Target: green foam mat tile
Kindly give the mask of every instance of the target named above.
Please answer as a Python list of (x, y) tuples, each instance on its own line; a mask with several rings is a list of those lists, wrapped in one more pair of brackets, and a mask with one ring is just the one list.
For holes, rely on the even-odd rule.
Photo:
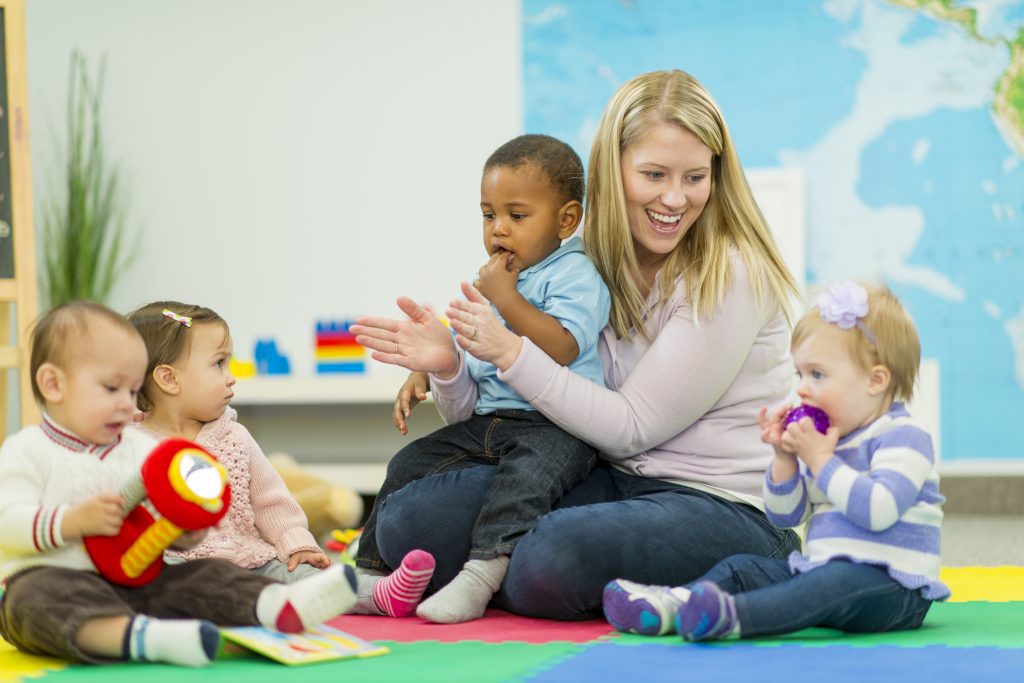
[(41, 683), (190, 683), (237, 681), (247, 683), (309, 683), (313, 681), (347, 681), (362, 683), (413, 681), (417, 683), (502, 683), (528, 680), (529, 673), (546, 668), (586, 647), (569, 643), (531, 644), (440, 643), (385, 643), (390, 650), (389, 654), (363, 659), (353, 659), (297, 666), (286, 666), (255, 655), (218, 660), (206, 668), (194, 669), (147, 663), (123, 663), (101, 666), (73, 665), (66, 669), (47, 674)]

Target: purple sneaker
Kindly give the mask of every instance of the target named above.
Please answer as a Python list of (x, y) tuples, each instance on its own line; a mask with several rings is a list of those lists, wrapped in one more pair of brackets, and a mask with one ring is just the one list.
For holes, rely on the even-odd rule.
[(711, 581), (701, 581), (691, 587), (691, 594), (689, 600), (680, 606), (675, 623), (677, 631), (685, 640), (696, 641), (718, 639), (732, 634), (738, 623), (733, 596), (723, 591)]
[(671, 588), (663, 586), (641, 584), (622, 579), (608, 582), (603, 592), (603, 608), (606, 619), (618, 631), (643, 635), (663, 635), (672, 631), (676, 613), (689, 596), (689, 591), (684, 588)]

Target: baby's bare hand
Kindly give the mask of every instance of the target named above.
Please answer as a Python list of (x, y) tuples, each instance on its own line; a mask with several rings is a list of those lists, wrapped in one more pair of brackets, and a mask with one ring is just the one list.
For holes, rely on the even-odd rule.
[(393, 407), (393, 422), (402, 435), (406, 435), (408, 431), (407, 420), (418, 403), (426, 399), (426, 393), (429, 389), (429, 374), (420, 372), (412, 372), (403, 384), (399, 391)]
[(761, 439), (763, 443), (770, 444), (779, 458), (794, 457), (793, 453), (783, 446), (783, 434), (782, 421), (789, 408), (785, 406), (779, 407), (769, 412), (768, 406), (763, 406), (760, 410), (758, 416), (758, 423), (761, 428)]
[(299, 551), (289, 556), (288, 567), (288, 572), (294, 571), (298, 565), (304, 563), (320, 569), (325, 569), (331, 565), (330, 559), (323, 552), (303, 551)]
[(62, 526), (62, 534), (65, 540), (75, 540), (88, 536), (115, 536), (120, 532), (125, 515), (122, 506), (123, 500), (121, 496), (115, 493), (103, 493), (72, 507), (66, 512)]
[(496, 305), (499, 305), (503, 297), (515, 292), (519, 273), (519, 269), (513, 267), (513, 254), (506, 252), (500, 251), (494, 253), (488, 261), (480, 270), (478, 279), (474, 282), (474, 286), (489, 300)]
[(208, 534), (208, 529), (200, 529), (183, 532), (174, 542), (171, 546), (172, 549), (182, 551), (191, 549), (204, 541)]
[(812, 472), (816, 477), (821, 467), (833, 454), (838, 441), (838, 429), (831, 425), (825, 434), (819, 433), (810, 417), (804, 417), (798, 421), (790, 423), (782, 434), (782, 447), (786, 450), (795, 454)]

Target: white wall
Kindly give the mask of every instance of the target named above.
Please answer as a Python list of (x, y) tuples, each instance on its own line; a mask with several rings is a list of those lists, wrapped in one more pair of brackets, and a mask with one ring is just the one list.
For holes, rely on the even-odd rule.
[(517, 0), (443, 0), (428, 3), (411, 0), (269, 2), (246, 0), (31, 0), (26, 11), (34, 189), (37, 201), (52, 188), (56, 138), (63, 135), (67, 71), (71, 49), (80, 48), (95, 62), (104, 52), (109, 60), (104, 123), (112, 155), (121, 162), (129, 203), (129, 229), (141, 237), (141, 255), (116, 288), (111, 304), (124, 311), (156, 298), (172, 298), (212, 306), (231, 323), (239, 357), (250, 357), (256, 336), (275, 336), (299, 373), (310, 371), (315, 319), (395, 312), (394, 297), (408, 293), (442, 308), (484, 259), (478, 211), (480, 170), (489, 152), (522, 130), (520, 9)]

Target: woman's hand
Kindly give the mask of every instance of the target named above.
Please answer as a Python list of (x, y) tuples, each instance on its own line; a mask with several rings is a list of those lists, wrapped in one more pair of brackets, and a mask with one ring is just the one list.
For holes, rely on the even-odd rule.
[(409, 370), (434, 373), (445, 379), (452, 377), (459, 370), (460, 360), (448, 329), (435, 317), (431, 309), (421, 306), (407, 297), (398, 297), (397, 304), (408, 317), (407, 321), (380, 317), (363, 316), (356, 319), (356, 325), (351, 326), (350, 331), (356, 335), (356, 342), (373, 351), (371, 355), (374, 360), (403, 367)]
[(404, 437), (408, 432), (406, 421), (418, 403), (426, 399), (426, 393), (429, 389), (429, 375), (422, 372), (412, 372), (400, 389), (393, 407), (393, 420), (396, 427)]
[(467, 300), (453, 300), (446, 312), (453, 328), (457, 332), (456, 343), (477, 358), (493, 364), (503, 371), (509, 368), (518, 357), (522, 346), (522, 339), (503, 325), (495, 315), (488, 301), (480, 292), (467, 282), (462, 282), (462, 291)]

